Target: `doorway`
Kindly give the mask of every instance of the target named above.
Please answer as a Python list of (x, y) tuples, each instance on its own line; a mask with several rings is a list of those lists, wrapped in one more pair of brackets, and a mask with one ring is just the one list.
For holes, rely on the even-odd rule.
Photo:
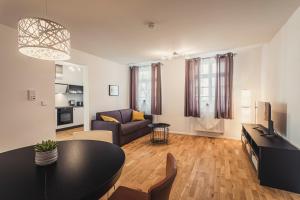
[[(54, 83), (55, 87), (55, 110), (56, 132), (59, 133), (72, 132), (72, 130), (76, 131), (81, 130), (88, 129), (85, 124), (87, 124), (88, 120), (85, 116), (89, 116), (84, 113), (88, 113), (88, 94), (87, 96), (88, 91), (86, 82), (87, 67), (73, 63), (61, 61), (55, 61), (55, 79)], [(61, 121), (64, 120), (66, 115), (69, 119)]]

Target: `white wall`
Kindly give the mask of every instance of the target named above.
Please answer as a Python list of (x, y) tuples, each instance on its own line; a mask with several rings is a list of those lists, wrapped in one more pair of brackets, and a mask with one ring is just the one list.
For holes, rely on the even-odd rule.
[[(184, 58), (177, 58), (179, 59), (168, 60), (163, 62), (162, 71), (162, 97), (163, 115), (158, 117), (159, 121), (171, 123), (170, 132), (189, 134), (216, 136), (219, 136), (215, 134), (208, 134), (197, 132), (193, 129), (197, 126), (196, 124), (198, 119), (184, 117), (184, 88), (185, 80), (184, 82), (185, 66), (185, 62)], [(252, 119), (254, 122), (254, 103), (260, 93), (260, 82), (259, 75), (260, 77), (261, 54), (261, 46), (259, 45), (236, 49), (237, 54), (234, 58), (234, 80), (233, 84), (234, 110), (234, 120), (225, 120), (225, 133), (220, 137), (235, 138), (240, 138), (241, 125), (240, 110), (240, 94), (242, 89), (247, 89), (251, 91), (252, 95)]]
[[(123, 65), (104, 59), (95, 56), (78, 50), (73, 49), (71, 53), (71, 57), (72, 59), (68, 62), (76, 64), (82, 65), (84, 70), (84, 85), (85, 89), (84, 98), (84, 102), (85, 116), (84, 115), (85, 124), (84, 125), (86, 130), (90, 128), (90, 123), (91, 119), (95, 119), (96, 112), (113, 110), (117, 109), (128, 108), (129, 106), (129, 70), (127, 66)], [(115, 85), (119, 85), (120, 96), (108, 96), (108, 87), (110, 84)]]
[(300, 59), (300, 8), (298, 8), (288, 21), (274, 37), (269, 44), (266, 44), (263, 49), (262, 64), (262, 71), (261, 75), (262, 85), (261, 96), (263, 100), (280, 102), (287, 104), (287, 138), (293, 143), (298, 146), (300, 146), (300, 128), (299, 124), (300, 114), (300, 108), (299, 104), (300, 100), (300, 92), (299, 88), (300, 84), (300, 66), (299, 68)]
[[(34, 144), (44, 139), (53, 139), (55, 135), (54, 102), (54, 76), (55, 70), (52, 62), (42, 61), (24, 56), (17, 51), (17, 32), (13, 29), (0, 25), (0, 54), (1, 58), (0, 71), (0, 89), (1, 93), (0, 108), (1, 112), (0, 119), (0, 152)], [(27, 89), (32, 89), (36, 90), (37, 100), (33, 102), (27, 100)], [(41, 101), (45, 102), (48, 106), (41, 106)]]
[[(20, 54), (17, 49), (17, 31), (4, 25), (0, 25), (0, 50), (1, 60), (0, 87), (1, 95), (0, 108), (1, 112), (0, 119), (0, 152), (34, 144), (46, 139), (55, 139), (55, 92), (54, 88), (55, 74), (54, 62), (37, 60)], [(71, 53), (72, 59), (68, 62), (84, 66), (83, 70), (85, 92), (84, 96), (85, 108), (85, 128), (89, 130), (90, 124), (90, 120), (94, 118), (96, 112), (100, 111), (124, 108), (128, 108), (129, 100), (128, 92), (129, 78), (129, 71), (128, 67), (73, 49)], [(120, 96), (116, 97), (112, 97), (108, 96), (108, 84), (116, 84), (120, 86)], [(35, 102), (27, 101), (27, 89), (36, 89), (37, 99)], [(44, 101), (47, 105), (41, 107), (41, 101)]]

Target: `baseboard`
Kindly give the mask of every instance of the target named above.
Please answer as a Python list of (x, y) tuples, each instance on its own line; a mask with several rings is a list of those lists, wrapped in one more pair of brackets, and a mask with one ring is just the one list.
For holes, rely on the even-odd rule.
[(83, 127), (83, 123), (82, 125), (79, 125), (68, 127), (57, 129), (56, 128), (56, 132), (67, 130), (75, 128)]
[(188, 135), (195, 136), (207, 137), (214, 138), (228, 139), (235, 140), (240, 140), (240, 138), (238, 137), (232, 137), (221, 135), (213, 134), (215, 135), (196, 133), (186, 132), (174, 131), (170, 130), (170, 134)]

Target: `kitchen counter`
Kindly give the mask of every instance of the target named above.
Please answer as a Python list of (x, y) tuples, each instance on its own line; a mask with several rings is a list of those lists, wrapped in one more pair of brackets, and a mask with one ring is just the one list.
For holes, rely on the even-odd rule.
[(55, 107), (56, 109), (61, 108), (67, 108), (71, 107), (76, 108), (81, 108), (85, 106), (57, 106)]

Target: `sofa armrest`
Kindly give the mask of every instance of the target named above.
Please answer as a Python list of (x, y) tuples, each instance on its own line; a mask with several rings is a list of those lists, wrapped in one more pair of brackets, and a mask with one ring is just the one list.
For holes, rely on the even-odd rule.
[(97, 120), (92, 120), (91, 127), (92, 130), (105, 130), (112, 131), (112, 134), (113, 144), (119, 145), (120, 147), (120, 135), (121, 133), (120, 128), (121, 130), (121, 124), (119, 123), (113, 122), (109, 122)]
[(152, 123), (153, 121), (153, 116), (151, 115), (144, 115), (144, 118), (150, 120)]

